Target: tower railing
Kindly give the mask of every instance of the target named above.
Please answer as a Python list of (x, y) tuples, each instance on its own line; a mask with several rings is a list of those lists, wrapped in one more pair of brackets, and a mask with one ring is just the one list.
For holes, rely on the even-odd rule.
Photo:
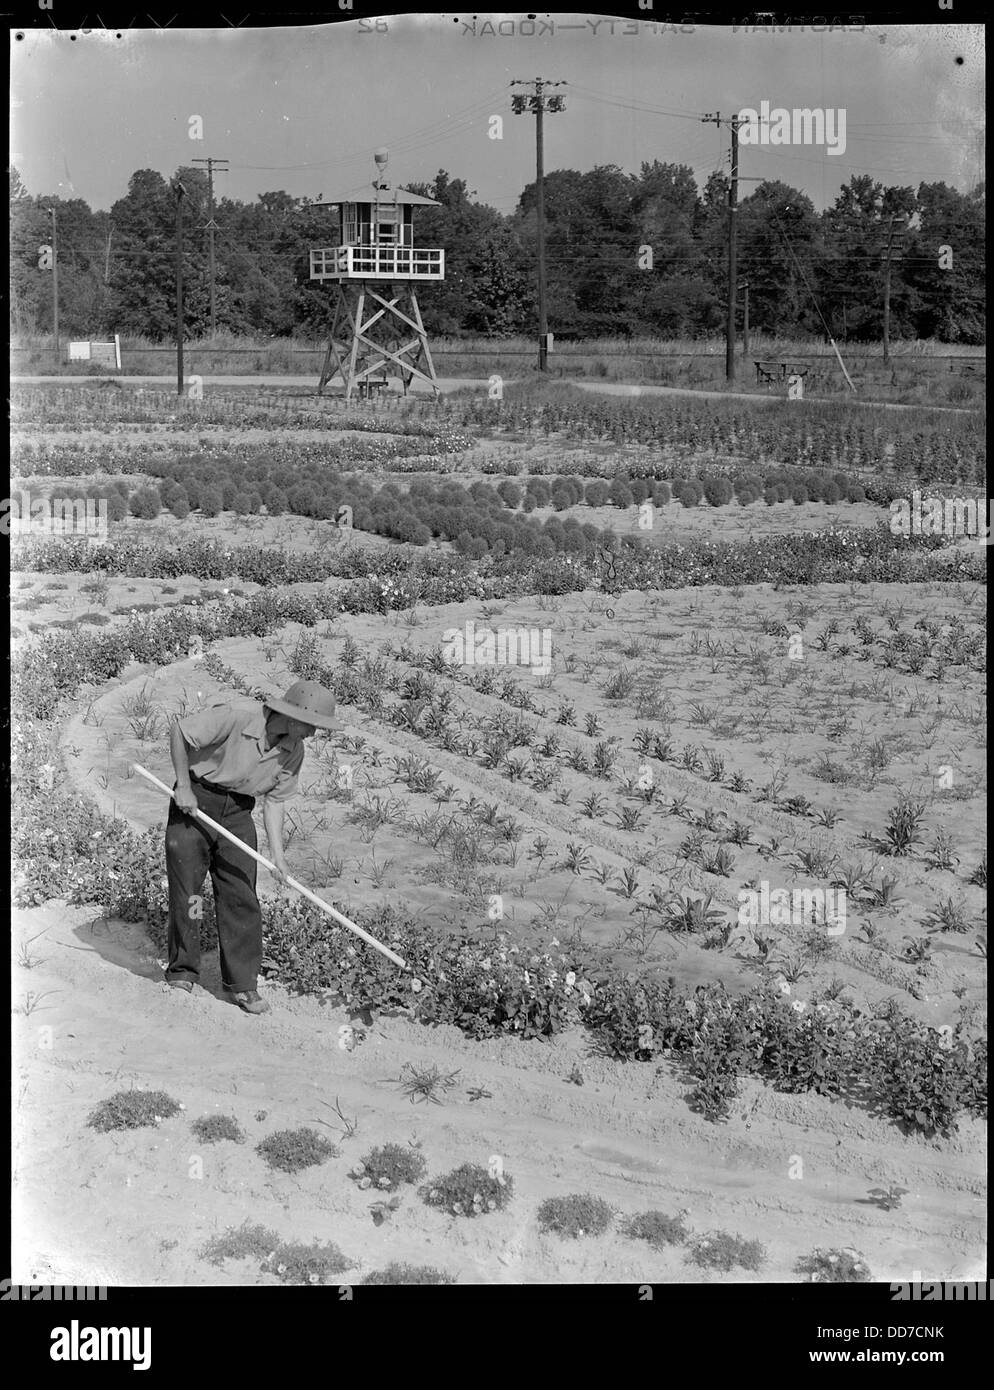
[(330, 247), (310, 250), (310, 276), (311, 280), (370, 279), (391, 279), (440, 280), (444, 278), (444, 250), (391, 245), (363, 246)]

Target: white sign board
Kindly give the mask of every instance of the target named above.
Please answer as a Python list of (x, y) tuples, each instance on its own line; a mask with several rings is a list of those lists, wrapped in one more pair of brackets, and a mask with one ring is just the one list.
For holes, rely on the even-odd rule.
[(69, 361), (92, 361), (112, 369), (121, 370), (120, 337), (115, 335), (114, 340), (109, 342), (85, 341), (70, 341), (69, 346)]

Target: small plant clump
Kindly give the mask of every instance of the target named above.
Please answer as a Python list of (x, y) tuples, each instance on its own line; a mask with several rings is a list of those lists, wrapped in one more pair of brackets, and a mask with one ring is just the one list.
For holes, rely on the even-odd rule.
[(419, 1151), (409, 1146), (388, 1144), (372, 1150), (350, 1170), (350, 1175), (362, 1187), (374, 1186), (387, 1191), (403, 1183), (413, 1183), (425, 1175), (427, 1162)]
[(614, 1209), (602, 1199), (587, 1193), (548, 1198), (540, 1206), (537, 1212), (540, 1230), (546, 1232), (551, 1231), (566, 1237), (577, 1238), (589, 1235), (600, 1235), (606, 1231), (614, 1217)]
[(214, 1265), (221, 1266), (225, 1260), (249, 1257), (264, 1259), (279, 1245), (279, 1237), (276, 1232), (260, 1224), (250, 1225), (247, 1221), (237, 1228), (230, 1228), (221, 1235), (212, 1237), (199, 1252), (201, 1258)]
[(430, 1266), (417, 1266), (406, 1263), (393, 1262), (381, 1270), (373, 1271), (358, 1282), (363, 1285), (429, 1285), (452, 1284), (456, 1282), (455, 1277)]
[(309, 1246), (299, 1242), (281, 1242), (265, 1256), (261, 1265), (261, 1272), (275, 1274), (284, 1284), (325, 1284), (332, 1277), (349, 1268), (352, 1262), (332, 1243), (322, 1245), (315, 1241)]
[(757, 1240), (748, 1240), (743, 1237), (722, 1231), (714, 1231), (698, 1237), (694, 1241), (691, 1258), (694, 1263), (700, 1266), (728, 1272), (735, 1266), (751, 1271), (758, 1270), (766, 1258), (765, 1247)]
[(244, 1142), (245, 1134), (237, 1122), (233, 1117), (224, 1115), (205, 1115), (194, 1121), (191, 1126), (194, 1136), (203, 1143), (212, 1143), (228, 1140), (238, 1143)]
[(338, 1154), (337, 1148), (313, 1129), (303, 1127), (298, 1129), (278, 1131), (268, 1136), (256, 1146), (256, 1151), (274, 1168), (290, 1173), (298, 1172), (308, 1167), (317, 1165)]
[(492, 1177), (487, 1169), (475, 1164), (465, 1164), (447, 1174), (430, 1180), (418, 1190), (427, 1205), (439, 1207), (455, 1215), (472, 1217), (501, 1209), (507, 1204), (513, 1193), (513, 1179), (502, 1171)]
[(689, 1235), (681, 1217), (670, 1216), (658, 1210), (651, 1210), (633, 1216), (624, 1224), (623, 1234), (632, 1239), (645, 1240), (657, 1250), (669, 1245), (684, 1244)]
[(869, 1266), (859, 1252), (851, 1249), (828, 1249), (816, 1248), (812, 1253), (803, 1257), (797, 1262), (796, 1269), (811, 1282), (844, 1283), (869, 1282), (871, 1278)]
[(102, 1132), (153, 1126), (161, 1120), (174, 1115), (183, 1107), (164, 1092), (131, 1090), (119, 1092), (100, 1103), (91, 1114), (87, 1122), (88, 1126)]

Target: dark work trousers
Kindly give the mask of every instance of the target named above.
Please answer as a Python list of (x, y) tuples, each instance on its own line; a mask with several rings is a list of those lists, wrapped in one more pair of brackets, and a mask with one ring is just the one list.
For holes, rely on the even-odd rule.
[[(169, 891), (168, 953), (167, 980), (199, 980), (201, 949), (200, 939), (202, 891), (209, 870), (214, 894), (222, 985), (234, 992), (255, 991), (262, 958), (262, 916), (256, 892), (257, 862), (203, 822), (184, 812), (171, 801), (166, 830), (166, 857)], [(201, 811), (253, 849), (258, 845), (252, 814), (255, 798), (234, 793), (190, 775), (191, 786)]]

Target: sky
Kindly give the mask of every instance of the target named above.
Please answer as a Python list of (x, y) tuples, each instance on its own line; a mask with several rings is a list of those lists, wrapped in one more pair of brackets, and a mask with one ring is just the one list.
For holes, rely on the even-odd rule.
[(728, 170), (729, 128), (700, 121), (707, 112), (729, 117), (745, 108), (816, 108), (845, 113), (845, 148), (833, 155), (826, 144), (742, 145), (740, 200), (762, 179), (780, 179), (807, 193), (818, 211), (831, 204), (852, 175), (866, 173), (886, 185), (941, 181), (967, 192), (983, 174), (983, 30), (978, 26), (868, 26), (862, 31), (780, 33), (752, 28), (670, 26), (589, 13), (536, 13), (481, 13), (359, 19), (308, 28), (102, 31), (75, 35), (40, 29), (11, 35), (11, 157), (31, 194), (85, 199), (94, 210), (110, 210), (137, 168), (154, 168), (168, 178), (180, 166), (208, 156), (228, 159), (231, 172), (216, 175), (217, 194), (247, 201), (272, 190), (331, 201), (357, 193), (374, 177), (373, 150), (385, 145), (390, 153), (389, 176), (398, 184), (431, 181), (440, 168), (465, 181), (478, 200), (509, 214), (535, 171), (535, 119), (510, 112), (511, 80), (561, 81), (567, 109), (545, 118), (545, 172), (614, 164), (631, 173), (653, 159), (690, 165), (701, 188), (713, 169)]

